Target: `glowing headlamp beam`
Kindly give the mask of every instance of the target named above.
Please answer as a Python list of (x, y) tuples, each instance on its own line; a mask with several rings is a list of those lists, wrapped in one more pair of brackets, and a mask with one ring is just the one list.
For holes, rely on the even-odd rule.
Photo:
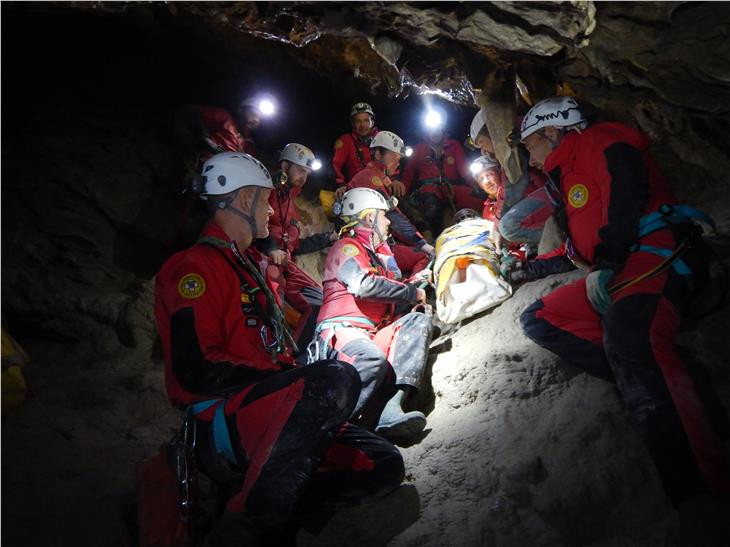
[(426, 111), (424, 118), (424, 122), (425, 126), (429, 129), (435, 129), (440, 128), (443, 124), (443, 119), (442, 115), (438, 112), (433, 110)]

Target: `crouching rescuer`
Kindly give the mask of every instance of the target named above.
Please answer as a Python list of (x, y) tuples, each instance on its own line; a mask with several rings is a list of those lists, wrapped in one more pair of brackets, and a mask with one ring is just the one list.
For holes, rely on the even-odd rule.
[(168, 397), (194, 422), (195, 454), (199, 468), (232, 494), (206, 537), (205, 546), (280, 544), (284, 534), (292, 531), (296, 507), (317, 508), (324, 502), (352, 502), (391, 491), (399, 485), (405, 472), (399, 451), (386, 440), (346, 422), (358, 404), (361, 382), (357, 373), (348, 363), (323, 359), (302, 367), (296, 367), (277, 295), (265, 278), (261, 254), (250, 245), (254, 239), (268, 236), (267, 223), (272, 212), (268, 202), (273, 186), (269, 172), (258, 160), (246, 154), (226, 152), (207, 159), (198, 189), (209, 206), (210, 219), (195, 245), (170, 257), (156, 277), (156, 317), (165, 357), (165, 376)]
[(400, 280), (400, 271), (386, 239), (390, 222), (385, 213), (395, 206), (395, 199), (387, 200), (378, 192), (369, 188), (355, 188), (348, 191), (337, 208), (344, 225), (341, 231), (343, 236), (328, 253), (323, 276), (324, 301), (318, 317), (317, 335), (310, 348), (310, 359), (333, 358), (350, 363), (360, 376), (362, 389), (349, 419), (393, 440), (413, 441), (426, 425), (425, 415), (418, 411), (404, 412), (403, 400), (420, 386), (431, 336), (431, 319), (424, 313), (410, 310), (415, 305), (426, 301), (425, 291), (419, 287), (424, 271), (404, 282)]

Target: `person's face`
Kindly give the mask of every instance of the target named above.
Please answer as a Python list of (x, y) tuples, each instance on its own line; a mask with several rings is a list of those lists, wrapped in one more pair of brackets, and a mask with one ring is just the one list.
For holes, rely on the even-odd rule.
[(523, 142), (529, 154), (529, 165), (544, 171), (544, 162), (555, 146), (558, 135), (554, 127), (548, 127), (530, 134)]
[(493, 143), (490, 137), (484, 133), (480, 133), (477, 138), (475, 143), (480, 150), (483, 155), (488, 155), (493, 156), (495, 152), (494, 150)]
[(268, 221), (274, 212), (269, 203), (269, 197), (272, 189), (261, 188), (256, 202), (254, 205), (255, 209), (252, 213), (255, 219), (258, 232), (255, 237), (258, 238), (266, 238), (269, 234)]
[(284, 162), (288, 167), (286, 170), (287, 176), (289, 181), (292, 186), (299, 188), (303, 187), (306, 182), (308, 177), (311, 172), (309, 168), (288, 162)]
[(240, 121), (247, 129), (252, 130), (257, 129), (260, 125), (261, 121), (261, 117), (259, 112), (252, 108), (248, 106), (244, 106), (239, 109), (239, 115)]
[(375, 231), (376, 240), (375, 243), (378, 244), (383, 243), (387, 238), (388, 233), (389, 229), (390, 221), (383, 210), (375, 210), (374, 214), (373, 212), (374, 218), (373, 227)]
[(427, 132), (427, 139), (430, 144), (435, 145), (439, 145), (442, 143), (444, 136), (443, 130), (439, 129), (434, 129)]
[(491, 197), (495, 197), (499, 191), (500, 179), (500, 173), (499, 168), (493, 167), (482, 170), (476, 177), (476, 181), (480, 188), (486, 192)]
[(395, 173), (399, 164), (401, 158), (401, 154), (389, 150), (385, 150), (382, 156), (382, 161), (386, 168), (386, 174), (391, 174)]
[(352, 118), (352, 123), (353, 129), (356, 134), (361, 137), (365, 137), (369, 135), (374, 125), (373, 120), (369, 114), (364, 112), (355, 114)]

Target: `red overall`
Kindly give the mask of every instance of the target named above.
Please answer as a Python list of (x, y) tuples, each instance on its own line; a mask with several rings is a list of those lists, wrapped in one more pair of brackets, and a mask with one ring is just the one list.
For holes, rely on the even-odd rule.
[[(322, 301), (322, 287), (295, 263), (294, 256), (300, 244), (300, 215), (293, 201), (302, 189), (279, 184), (270, 195), (269, 202), (274, 212), (268, 223), (271, 238), (278, 248), (288, 253), (289, 259), (286, 267), (269, 263), (268, 274), (278, 285), (284, 296), (284, 301), (300, 314), (294, 334), (294, 338), (300, 346), (306, 345), (311, 339), (313, 324)], [(330, 243), (329, 234), (318, 234), (305, 240), (308, 252), (324, 248)], [(306, 329), (311, 317), (312, 329)]]
[[(587, 298), (585, 278), (557, 289), (525, 310), (520, 320), (527, 336), (571, 363), (596, 376), (616, 382), (632, 423), (640, 433), (653, 457), (668, 494), (676, 503), (704, 489), (703, 483), (716, 492), (730, 492), (730, 469), (727, 456), (710, 424), (686, 367), (675, 350), (674, 343), (682, 316), (693, 294), (688, 278), (671, 267), (667, 271), (614, 293), (611, 305), (602, 317), (595, 311)], [(659, 265), (665, 258), (652, 252), (632, 249), (638, 238), (640, 217), (676, 201), (647, 151), (648, 139), (629, 127), (618, 123), (600, 123), (580, 133), (570, 131), (546, 160), (545, 169), (559, 185), (565, 204), (569, 237), (578, 258), (596, 269), (609, 269), (616, 273), (609, 286), (633, 279)], [(666, 226), (639, 239), (639, 244), (669, 250), (693, 236), (691, 223)], [(693, 273), (694, 283), (700, 283), (708, 265), (704, 247), (694, 243), (682, 257)], [(556, 259), (547, 256), (538, 263)]]
[(255, 144), (246, 131), (242, 132), (232, 115), (227, 110), (217, 107), (200, 105), (196, 107), (200, 122), (206, 132), (206, 136), (211, 140), (213, 145), (220, 149), (216, 151), (208, 151), (200, 156), (201, 164), (215, 153), (227, 151), (232, 152), (244, 152), (253, 156), (257, 154)]
[(337, 185), (342, 185), (347, 183), (360, 171), (366, 167), (371, 158), (369, 144), (370, 139), (378, 133), (378, 129), (374, 127), (367, 139), (367, 142), (363, 142), (354, 132), (342, 135), (335, 141), (333, 158), (331, 163), (335, 173)]
[(391, 367), (395, 374), (395, 385), (409, 385), (418, 388), (426, 361), (431, 329), (430, 319), (421, 312), (410, 312), (399, 318), (394, 317), (396, 304), (411, 306), (416, 302), (417, 291), (415, 284), (398, 282), (397, 264), (387, 244), (381, 244), (376, 251), (370, 245), (372, 230), (360, 227), (354, 230), (354, 237), (344, 237), (334, 245), (328, 254), (323, 275), (324, 301), (318, 317), (318, 341), (321, 355), (349, 362), (358, 370), (362, 381), (361, 393), (352, 415), (352, 419), (360, 419), (362, 415), (367, 415), (379, 394), (386, 385)]
[[(401, 211), (397, 208), (386, 213), (391, 222), (390, 231), (393, 235), (396, 242), (391, 248), (398, 264), (406, 278), (426, 268), (430, 260), (429, 256), (420, 250), (426, 241), (417, 229)], [(360, 187), (370, 188), (382, 193), (387, 200), (391, 197), (391, 180), (385, 173), (385, 167), (383, 163), (373, 160), (347, 184), (348, 189)]]
[(439, 156), (434, 150), (433, 146), (427, 143), (420, 143), (415, 146), (413, 153), (404, 170), (402, 180), (406, 187), (407, 192), (416, 194), (419, 200), (424, 201), (424, 215), (430, 220), (436, 220), (453, 201), (455, 209), (470, 208), (477, 211), (482, 207), (482, 200), (475, 191), (473, 180), (461, 144), (452, 139), (446, 139), (443, 144), (443, 155)]
[[(282, 323), (272, 290), (263, 279), (255, 252), (249, 248), (243, 255), (235, 253), (227, 236), (216, 223), (207, 224), (197, 245), (171, 256), (156, 277), (156, 318), (165, 358), (165, 380), (169, 399), (181, 409), (199, 401), (216, 400), (212, 406), (196, 414), (198, 453), (204, 468), (216, 481), (216, 471), (224, 460), (228, 469), (240, 477), (240, 490), (228, 500), (228, 513), (246, 513), (268, 531), (286, 524), (308, 484), (310, 491), (320, 489), (323, 495), (337, 499), (353, 499), (394, 489), (403, 477), (403, 461), (397, 450), (387, 442), (345, 422), (358, 397), (361, 382), (348, 365), (328, 360), (305, 367), (295, 367), (278, 334)], [(222, 412), (233, 461), (220, 453), (217, 434), (213, 444), (211, 430), (216, 412)]]

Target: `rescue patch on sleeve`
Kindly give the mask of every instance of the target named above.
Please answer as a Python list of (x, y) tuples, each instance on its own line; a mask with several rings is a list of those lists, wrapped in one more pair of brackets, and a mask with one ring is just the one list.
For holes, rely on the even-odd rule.
[(178, 290), (180, 295), (185, 298), (192, 299), (200, 297), (205, 292), (206, 288), (205, 282), (200, 275), (194, 273), (190, 273), (183, 276), (178, 284)]
[(453, 165), (455, 162), (455, 161), (454, 157), (450, 156), (447, 157), (447, 162), (449, 165)]
[(371, 180), (371, 182), (374, 186), (379, 187), (383, 186), (383, 180), (376, 176), (373, 176)]
[(575, 184), (569, 189), (568, 194), (568, 200), (571, 205), (575, 208), (580, 208), (584, 206), (587, 202), (589, 197), (589, 193), (587, 187), (582, 184)]
[(335, 143), (335, 148), (337, 149), (342, 148), (343, 144), (342, 140), (341, 139), (337, 139)]
[(344, 254), (349, 257), (353, 257), (359, 255), (360, 253), (358, 249), (355, 245), (350, 244), (346, 244), (342, 249), (343, 254)]

